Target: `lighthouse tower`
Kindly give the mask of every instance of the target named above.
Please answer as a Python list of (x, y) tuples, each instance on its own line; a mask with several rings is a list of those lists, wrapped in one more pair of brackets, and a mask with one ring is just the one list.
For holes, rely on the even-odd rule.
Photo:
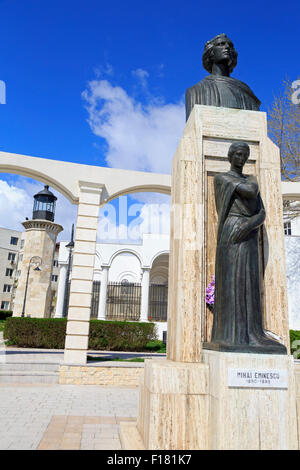
[(25, 239), (23, 257), (19, 265), (21, 272), (18, 281), (13, 310), (13, 316), (26, 316), (43, 318), (50, 316), (51, 293), (51, 278), (57, 235), (64, 229), (61, 225), (54, 223), (56, 198), (53, 193), (49, 190), (49, 186), (45, 185), (43, 190), (34, 195), (34, 200), (32, 220), (27, 220), (22, 223), (25, 229)]

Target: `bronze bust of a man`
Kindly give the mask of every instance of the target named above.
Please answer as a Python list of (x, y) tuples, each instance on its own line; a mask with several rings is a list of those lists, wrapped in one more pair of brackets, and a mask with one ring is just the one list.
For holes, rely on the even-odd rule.
[(198, 83), (187, 90), (185, 98), (186, 108), (186, 120), (187, 120), (195, 104), (222, 107), (260, 111), (259, 110), (261, 104), (259, 100), (248, 86), (239, 80), (229, 77), (237, 63), (237, 53), (231, 40), (225, 34), (221, 34), (208, 41), (205, 45), (202, 59), (204, 67), (210, 74)]

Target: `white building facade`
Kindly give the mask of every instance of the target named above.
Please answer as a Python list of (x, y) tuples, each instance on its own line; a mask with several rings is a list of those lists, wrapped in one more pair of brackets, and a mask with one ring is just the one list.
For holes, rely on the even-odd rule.
[[(91, 318), (96, 318), (100, 320), (107, 320), (150, 321), (156, 324), (159, 338), (163, 339), (163, 331), (167, 331), (167, 305), (168, 283), (169, 247), (169, 235), (144, 234), (142, 241), (135, 243), (98, 243), (96, 247), (96, 255), (94, 271), (92, 305)], [(60, 273), (58, 286), (55, 318), (66, 316), (66, 298), (68, 293), (67, 280), (70, 276), (70, 253), (66, 246), (68, 242), (61, 242), (59, 260)]]
[[(159, 337), (162, 338), (162, 334), (167, 328), (166, 317), (168, 278), (169, 248), (169, 236), (145, 234), (142, 241), (133, 244), (105, 243), (97, 244), (96, 256), (94, 272), (94, 288), (92, 318), (104, 319), (131, 319), (141, 321), (154, 321), (157, 325)], [(0, 258), (1, 262), (0, 283), (0, 310), (12, 310), (14, 297), (17, 286), (24, 245), (24, 232), (0, 228)], [(285, 235), (288, 299), (290, 329), (300, 331), (300, 216), (285, 223)], [(51, 284), (53, 295), (52, 309), (51, 316), (63, 317), (66, 283), (68, 273), (69, 251), (66, 247), (68, 242), (62, 242), (56, 246)], [(121, 305), (114, 311), (115, 303), (110, 301), (113, 296), (115, 301), (122, 291), (126, 305), (131, 304), (124, 313)]]
[(300, 330), (300, 216), (285, 223), (285, 239), (286, 255), (287, 277), (288, 300), (289, 316), (289, 323), (290, 329), (296, 330)]
[[(94, 293), (91, 318), (96, 318), (102, 320), (118, 320), (123, 319), (135, 321), (154, 321), (157, 326), (159, 338), (163, 337), (163, 331), (167, 331), (167, 323), (166, 319), (169, 257), (169, 236), (163, 235), (144, 234), (142, 242), (133, 244), (105, 243), (97, 244), (94, 274)], [(287, 280), (290, 329), (300, 330), (300, 216), (285, 224), (285, 235), (287, 266)], [(58, 262), (60, 269), (55, 317), (64, 317), (63, 309), (66, 296), (66, 281), (68, 274), (69, 251), (65, 248), (68, 242), (61, 242)], [(119, 302), (122, 295), (131, 307), (124, 308), (126, 312), (122, 311), (122, 307), (114, 310), (114, 306)], [(131, 295), (126, 295), (126, 291), (131, 290)]]

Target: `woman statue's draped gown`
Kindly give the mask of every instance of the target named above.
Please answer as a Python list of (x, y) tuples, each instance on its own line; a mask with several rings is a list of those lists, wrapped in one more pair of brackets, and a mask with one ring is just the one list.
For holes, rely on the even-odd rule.
[[(264, 332), (261, 299), (258, 236), (259, 230), (265, 218), (262, 200), (258, 188), (257, 180), (253, 175), (248, 176), (231, 171), (215, 175), (214, 183), (216, 208), (218, 215), (218, 233), (216, 258), (214, 318), (211, 342), (205, 347), (225, 351), (268, 353), (286, 354), (286, 347), (270, 337)], [(239, 188), (247, 188), (247, 183), (257, 187), (257, 191), (243, 191)], [(248, 233), (241, 238), (241, 227), (248, 227)]]

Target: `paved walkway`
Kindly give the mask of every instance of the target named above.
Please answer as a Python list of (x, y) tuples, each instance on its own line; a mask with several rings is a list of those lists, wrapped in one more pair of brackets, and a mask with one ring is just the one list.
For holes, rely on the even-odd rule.
[(96, 386), (46, 385), (40, 386), (5, 384), (0, 384), (0, 450), (65, 449), (101, 449), (116, 450), (120, 448), (120, 444), (118, 432), (120, 420), (132, 420), (137, 416), (138, 406), (138, 389), (120, 388), (108, 388)]
[[(53, 449), (116, 450), (120, 449), (119, 432), (119, 424), (121, 420), (131, 421), (136, 418), (138, 410), (138, 398), (139, 390), (135, 388), (104, 387), (87, 385), (29, 384), (0, 383), (0, 450), (14, 450)], [(0, 362), (13, 367), (15, 363), (33, 364), (61, 363), (63, 359), (63, 351), (57, 350), (48, 350), (26, 349), (10, 347), (5, 348), (0, 336)], [(102, 353), (97, 351), (93, 355), (112, 355), (115, 353)], [(123, 353), (116, 353), (118, 356)]]
[[(63, 363), (64, 354), (64, 350), (29, 348), (21, 348), (13, 346), (6, 346), (2, 338), (4, 333), (0, 332), (0, 362), (9, 363), (25, 361), (29, 363), (55, 363), (59, 364)], [(106, 358), (117, 358), (119, 357), (124, 359), (139, 358), (161, 358), (166, 357), (165, 353), (128, 352), (112, 351), (100, 351), (88, 350), (88, 356), (97, 358), (101, 357)]]

